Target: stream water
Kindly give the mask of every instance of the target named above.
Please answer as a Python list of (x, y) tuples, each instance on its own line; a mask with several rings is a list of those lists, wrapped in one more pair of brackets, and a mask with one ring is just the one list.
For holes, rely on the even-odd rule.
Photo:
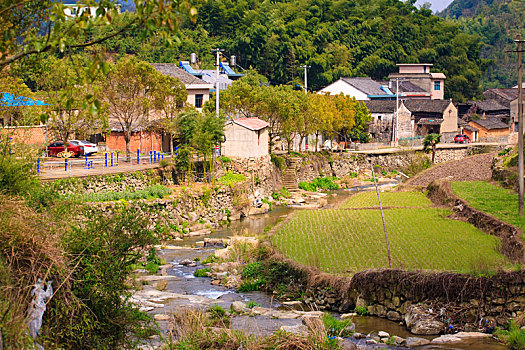
[[(167, 281), (165, 291), (184, 296), (172, 298), (166, 301), (165, 307), (151, 310), (151, 314), (168, 314), (182, 307), (207, 307), (216, 303), (228, 309), (233, 301), (253, 301), (265, 308), (286, 309), (272, 295), (262, 292), (237, 292), (222, 286), (212, 285), (210, 278), (194, 278), (193, 273), (202, 267), (199, 263), (196, 267), (183, 266), (178, 263), (186, 259), (194, 260), (197, 258), (202, 259), (214, 253), (214, 248), (195, 248), (195, 244), (204, 238), (200, 237), (188, 237), (181, 241), (166, 242), (173, 247), (169, 249), (161, 249), (160, 257), (174, 266), (165, 270), (170, 277)], [(256, 235), (262, 233), (267, 226), (274, 225), (296, 209), (279, 207), (269, 213), (245, 218), (239, 221), (232, 222), (229, 226), (217, 230), (207, 237), (214, 238), (224, 238), (246, 232)], [(301, 323), (301, 319), (273, 319), (267, 316), (237, 316), (232, 319), (231, 324), (233, 328), (239, 329), (258, 335), (265, 335), (270, 334), (279, 329), (282, 325), (293, 326)], [(365, 334), (382, 331), (405, 338), (413, 335), (403, 326), (383, 318), (355, 316), (352, 321), (356, 324), (356, 331)], [(426, 346), (425, 349), (453, 349), (496, 350), (505, 349), (505, 347), (492, 339), (475, 339), (467, 342), (437, 346)], [(337, 191), (328, 194), (329, 207), (351, 195), (352, 191)], [(165, 322), (159, 321), (161, 328), (167, 329)], [(424, 337), (430, 339), (436, 337)]]

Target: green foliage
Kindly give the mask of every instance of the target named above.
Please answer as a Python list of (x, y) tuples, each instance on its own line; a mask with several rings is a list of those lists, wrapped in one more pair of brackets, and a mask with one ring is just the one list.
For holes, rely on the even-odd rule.
[[(342, 208), (322, 210), (300, 211), (289, 221), (278, 228), (271, 238), (271, 243), (287, 257), (303, 264), (316, 264), (322, 270), (329, 273), (346, 274), (372, 268), (383, 268), (388, 266), (381, 216), (381, 212), (376, 209), (350, 210)], [(392, 253), (392, 264), (393, 268), (433, 270), (467, 271), (476, 257), (481, 255), (493, 263), (492, 266), (501, 266), (506, 263), (505, 258), (497, 251), (501, 243), (497, 237), (485, 234), (470, 224), (455, 220), (448, 219), (449, 211), (445, 209), (428, 207), (426, 208), (394, 208), (384, 210), (384, 214)], [(404, 202), (427, 205), (427, 200), (421, 196), (407, 197), (402, 193), (392, 193), (392, 198), (384, 197), (389, 203), (396, 204), (395, 196), (400, 195), (400, 203)], [(366, 208), (375, 204), (367, 193), (360, 193), (350, 198), (353, 207)]]
[(255, 307), (260, 307), (261, 305), (251, 300), (247, 302), (246, 305), (247, 308), (251, 309)]
[(89, 220), (80, 227), (74, 227), (70, 233), (64, 236), (63, 243), (68, 254), (76, 258), (70, 261), (73, 272), (71, 290), (77, 299), (73, 305), (63, 302), (59, 297), (52, 299), (48, 309), (49, 314), (45, 319), (48, 337), (65, 348), (81, 348), (102, 349), (127, 347), (134, 343), (134, 338), (139, 339), (152, 335), (153, 328), (143, 325), (151, 319), (143, 313), (138, 311), (137, 307), (129, 303), (130, 292), (127, 283), (133, 267), (142, 256), (141, 251), (156, 242), (153, 233), (147, 229), (148, 221), (147, 217), (137, 215), (136, 211), (127, 207), (118, 207), (112, 214), (92, 212)]
[(497, 338), (505, 342), (510, 349), (515, 350), (521, 350), (525, 349), (525, 330), (520, 328), (520, 327), (515, 321), (510, 321), (506, 328), (507, 329), (500, 329), (496, 330), (495, 334)]
[(344, 337), (348, 337), (354, 333), (346, 329), (348, 327), (352, 325), (351, 319), (339, 320), (334, 317), (328, 313), (325, 312), (322, 319), (326, 329), (329, 336)]
[(354, 311), (359, 315), (361, 316), (365, 316), (369, 315), (369, 312), (367, 308), (363, 306), (357, 306)]
[(498, 153), (498, 156), (503, 156), (509, 154), (512, 150), (512, 148), (506, 148), (504, 149)]
[(227, 164), (231, 162), (231, 159), (229, 157), (225, 156), (222, 156), (219, 158), (220, 160), (223, 164)]
[(285, 198), (290, 198), (291, 196), (291, 195), (288, 189), (284, 187), (282, 187), (279, 191), (280, 196), (281, 196)]
[(38, 189), (39, 185), (37, 178), (34, 176), (36, 172), (34, 167), (35, 157), (26, 147), (12, 145), (9, 141), (9, 135), (2, 135), (0, 142), (0, 191), (4, 193), (17, 195), (28, 196), (33, 193)]
[(197, 277), (207, 277), (207, 273), (211, 271), (211, 269), (209, 268), (202, 268), (204, 269), (199, 269), (194, 272), (194, 276)]
[(265, 284), (264, 270), (262, 264), (259, 262), (253, 262), (246, 264), (243, 268), (242, 274), (243, 280), (238, 290), (239, 292), (255, 291), (259, 290), (259, 288)]
[(497, 218), (521, 229), (525, 229), (525, 218), (519, 216), (518, 207), (518, 194), (512, 191), (490, 183), (482, 181), (468, 181), (464, 182), (452, 182), (451, 187), (454, 193), (461, 198), (465, 199), (472, 207), (489, 214)]
[(284, 158), (276, 155), (275, 154), (271, 154), (271, 161), (278, 169), (283, 170), (286, 168), (286, 162)]
[(206, 258), (201, 261), (201, 264), (204, 265), (213, 263), (219, 261), (219, 260), (216, 256), (212, 254), (212, 255), (207, 256)]
[(107, 201), (130, 200), (162, 198), (167, 196), (172, 193), (172, 190), (162, 185), (154, 185), (146, 188), (142, 190), (132, 192), (128, 191), (116, 192), (103, 192), (91, 193), (85, 194), (81, 196), (81, 200), (85, 202), (103, 202)]
[(337, 180), (337, 178), (328, 176), (329, 177), (320, 177), (316, 178), (309, 183), (310, 182), (300, 182), (298, 185), (299, 188), (308, 191), (314, 192), (318, 190), (318, 189), (325, 190), (334, 190), (339, 189), (339, 185), (334, 183), (334, 180)]
[(245, 175), (241, 174), (236, 174), (231, 172), (227, 172), (224, 176), (221, 177), (218, 181), (220, 184), (232, 187), (233, 186), (240, 182), (244, 182), (247, 178)]

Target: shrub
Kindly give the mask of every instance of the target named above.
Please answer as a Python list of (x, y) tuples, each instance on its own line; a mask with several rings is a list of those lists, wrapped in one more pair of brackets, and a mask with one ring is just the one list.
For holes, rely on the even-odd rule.
[(63, 237), (63, 244), (69, 256), (73, 257), (70, 262), (72, 274), (71, 290), (74, 298), (64, 298), (60, 289), (48, 306), (48, 312), (45, 322), (47, 331), (45, 337), (62, 348), (84, 348), (97, 349), (128, 348), (137, 340), (144, 339), (156, 332), (152, 325), (150, 316), (138, 310), (138, 307), (129, 302), (130, 292), (127, 282), (133, 267), (143, 256), (142, 251), (156, 242), (153, 232), (148, 229), (148, 217), (137, 215), (136, 210), (126, 207), (118, 207), (111, 213), (87, 213), (90, 220), (74, 228)]
[(334, 190), (339, 189), (339, 185), (335, 184), (334, 181), (338, 178), (334, 177), (319, 177), (314, 179), (311, 183), (305, 182), (300, 182), (298, 186), (302, 189), (308, 191), (314, 192), (318, 190), (318, 189), (327, 190)]
[(282, 187), (279, 192), (282, 197), (286, 198), (290, 198), (291, 196), (291, 195), (288, 189), (284, 187)]
[(273, 154), (271, 154), (271, 161), (278, 169), (283, 170), (286, 168), (286, 162), (284, 158)]
[(231, 162), (231, 159), (229, 157), (225, 156), (222, 156), (219, 158), (222, 163), (226, 164)]
[(351, 319), (339, 320), (325, 312), (322, 319), (329, 336), (343, 337), (347, 337), (353, 334), (353, 331), (347, 330), (347, 329), (352, 323)]
[(218, 182), (224, 185), (226, 185), (232, 187), (237, 183), (245, 181), (248, 178), (244, 175), (240, 174), (235, 174), (231, 172), (227, 172), (225, 175), (220, 178)]
[[(103, 202), (107, 201), (130, 200), (146, 199), (159, 198), (163, 198), (172, 193), (172, 190), (162, 185), (154, 185), (141, 190), (132, 192), (128, 191), (116, 192), (108, 192), (94, 193), (84, 194), (81, 198), (82, 201), (87, 202)], [(70, 197), (74, 199), (76, 197)]]
[(354, 312), (358, 314), (358, 315), (365, 316), (369, 314), (369, 312), (367, 308), (363, 306), (359, 306), (355, 308)]
[(242, 275), (243, 278), (256, 278), (260, 277), (263, 271), (263, 266), (259, 263), (261, 262), (254, 262), (246, 264), (243, 268)]
[(194, 276), (197, 277), (207, 277), (207, 273), (211, 271), (211, 269), (209, 268), (202, 268), (204, 269), (199, 269), (194, 272)]
[(219, 260), (214, 254), (210, 255), (203, 260), (201, 262), (202, 265), (210, 264), (218, 261)]
[(246, 305), (247, 308), (252, 309), (254, 307), (260, 307), (261, 305), (251, 300), (247, 302)]
[(507, 329), (500, 329), (496, 330), (495, 334), (497, 338), (505, 342), (510, 349), (515, 350), (520, 350), (525, 349), (525, 330), (520, 328), (518, 324), (514, 321), (510, 321), (506, 328)]

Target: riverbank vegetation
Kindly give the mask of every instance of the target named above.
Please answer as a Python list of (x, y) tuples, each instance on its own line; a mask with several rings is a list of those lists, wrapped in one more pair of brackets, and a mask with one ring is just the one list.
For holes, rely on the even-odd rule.
[(451, 187), (455, 195), (467, 201), (474, 208), (491, 215), (501, 220), (517, 227), (523, 230), (525, 227), (525, 218), (519, 216), (518, 211), (518, 194), (508, 189), (506, 189), (495, 184), (483, 181), (468, 181), (466, 182), (451, 182)]
[(129, 279), (134, 266), (145, 258), (143, 253), (157, 241), (154, 233), (148, 229), (149, 219), (125, 205), (117, 206), (109, 212), (100, 213), (80, 204), (62, 199), (36, 179), (33, 168), (34, 154), (21, 152), (14, 146), (8, 147), (5, 141), (0, 146), (0, 247), (0, 331), (3, 344), (5, 348), (19, 348), (32, 347), (34, 340), (28, 336), (27, 313), (32, 300), (34, 287), (40, 281), (53, 287), (54, 293), (46, 305), (42, 327), (36, 341), (47, 348), (89, 349), (112, 349), (133, 347), (157, 332), (151, 318), (130, 303)]
[(215, 309), (207, 312), (194, 309), (183, 309), (173, 314), (170, 320), (170, 328), (167, 349), (209, 350), (213, 349), (236, 350), (240, 349), (261, 350), (284, 349), (302, 349), (335, 350), (342, 349), (335, 337), (329, 337), (329, 327), (338, 327), (332, 328), (335, 333), (340, 327), (348, 325), (352, 321), (340, 322), (327, 315), (324, 319), (311, 317), (304, 319), (306, 333), (293, 333), (280, 330), (267, 337), (257, 337), (238, 330), (232, 330), (229, 326), (229, 322), (224, 321), (225, 314), (220, 317), (222, 321), (217, 322)]
[[(385, 200), (385, 206), (417, 206), (412, 208), (385, 209), (385, 217), (393, 259), (392, 267), (406, 269), (444, 270), (462, 272), (479, 272), (481, 266), (486, 270), (496, 270), (505, 263), (505, 258), (498, 252), (499, 242), (498, 238), (484, 233), (467, 223), (447, 218), (448, 210), (429, 207), (429, 202), (423, 194), (391, 193), (383, 193)], [(369, 192), (355, 195), (343, 205), (344, 209), (301, 211), (295, 214), (292, 219), (277, 229), (270, 238), (273, 245), (287, 257), (300, 263), (317, 267), (326, 272), (338, 274), (350, 274), (367, 269), (388, 267), (385, 241), (380, 211), (376, 209), (350, 209), (354, 206), (364, 208), (375, 206), (373, 202), (374, 193)]]

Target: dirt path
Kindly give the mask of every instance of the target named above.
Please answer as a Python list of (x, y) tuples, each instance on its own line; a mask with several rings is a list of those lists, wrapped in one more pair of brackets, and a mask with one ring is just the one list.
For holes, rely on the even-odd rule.
[(461, 160), (444, 163), (436, 165), (426, 170), (407, 181), (403, 186), (425, 187), (433, 181), (438, 179), (447, 178), (453, 181), (467, 181), (486, 180), (490, 179), (492, 174), (491, 167), (494, 153), (489, 153), (472, 156)]

